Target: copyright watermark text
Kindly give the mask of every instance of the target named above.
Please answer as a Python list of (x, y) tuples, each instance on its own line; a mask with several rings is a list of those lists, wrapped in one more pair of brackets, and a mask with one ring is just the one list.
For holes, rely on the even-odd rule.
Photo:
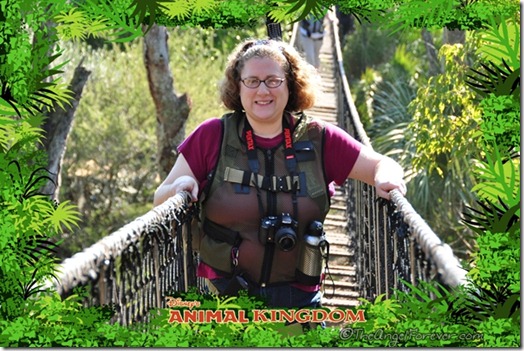
[(482, 334), (468, 333), (426, 333), (420, 332), (415, 328), (409, 329), (404, 332), (389, 332), (382, 329), (378, 329), (371, 332), (367, 332), (362, 328), (342, 328), (339, 333), (341, 340), (356, 340), (366, 342), (371, 342), (375, 340), (384, 340), (388, 341), (387, 345), (394, 347), (408, 341), (419, 341), (424, 340), (439, 341), (462, 340), (460, 341), (476, 340), (484, 338)]

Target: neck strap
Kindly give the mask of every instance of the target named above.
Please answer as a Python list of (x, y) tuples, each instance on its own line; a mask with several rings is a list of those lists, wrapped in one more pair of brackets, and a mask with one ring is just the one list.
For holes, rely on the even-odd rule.
[[(293, 145), (293, 136), (290, 124), (285, 115), (282, 119), (282, 124), (284, 140), (284, 151), (286, 167), (292, 176), (295, 173), (297, 164), (295, 152)], [(246, 116), (245, 120), (243, 134), (247, 149), (247, 153), (250, 170), (254, 173), (258, 173), (260, 168), (256, 150), (255, 138), (253, 129)]]

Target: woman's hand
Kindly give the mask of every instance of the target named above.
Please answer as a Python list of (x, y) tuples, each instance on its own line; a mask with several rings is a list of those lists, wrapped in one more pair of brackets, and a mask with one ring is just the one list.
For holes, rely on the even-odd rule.
[(377, 164), (375, 168), (374, 184), (375, 186), (377, 195), (388, 200), (390, 200), (389, 192), (394, 189), (397, 189), (404, 197), (406, 193), (406, 185), (403, 176), (403, 170), (399, 164), (390, 158), (384, 157)]
[(169, 198), (177, 194), (182, 191), (188, 191), (191, 195), (192, 201), (198, 202), (199, 184), (189, 165), (181, 153), (177, 158), (176, 162), (169, 174), (163, 182), (157, 189), (154, 195), (154, 205), (158, 206)]
[(404, 173), (402, 168), (397, 162), (390, 158), (380, 154), (367, 147), (363, 146), (352, 170), (349, 175), (349, 178), (360, 180), (370, 185), (375, 186), (377, 195), (390, 201), (389, 190), (398, 189), (404, 197), (406, 193), (406, 186), (403, 179)]
[(193, 201), (195, 202), (198, 201), (198, 197), (199, 187), (197, 181), (191, 176), (185, 175), (187, 176), (182, 176), (176, 179), (171, 186), (173, 190), (172, 193), (176, 194), (182, 191), (186, 191), (190, 193)]

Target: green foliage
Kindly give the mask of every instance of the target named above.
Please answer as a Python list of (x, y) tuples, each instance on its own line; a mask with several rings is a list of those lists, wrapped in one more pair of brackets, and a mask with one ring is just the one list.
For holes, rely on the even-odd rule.
[(520, 146), (520, 63), (520, 52), (519, 48), (520, 38), (520, 31), (515, 19), (501, 20), (499, 26), (493, 19), (486, 31), (482, 32), (481, 41), (478, 52), (488, 63), (480, 62), (482, 70), (470, 69), (473, 73), (467, 75), (467, 84), (482, 97), (480, 105), (483, 111), (481, 130), (485, 144), (488, 146), (495, 142), (503, 152), (510, 151)]
[(479, 182), (472, 190), (476, 192), (481, 199), (485, 199), (494, 203), (499, 201), (511, 208), (520, 202), (520, 160), (516, 158), (507, 158), (499, 152), (498, 148), (495, 144), (492, 150), (487, 149), (485, 157), (485, 161), (478, 161), (473, 170)]
[(481, 210), (470, 208), (468, 209), (475, 214), (465, 213), (465, 217), (464, 222), (478, 234), (482, 236), (485, 232), (506, 233), (513, 235), (520, 229), (520, 200), (515, 201), (517, 202), (510, 209), (503, 203), (499, 204), (488, 201), (478, 201), (481, 208)]
[(460, 241), (454, 248), (464, 250), (470, 246), (468, 235), (461, 227), (459, 219), (465, 205), (473, 203), (475, 199), (470, 190), (476, 183), (471, 173), (471, 163), (480, 153), (475, 147), (479, 138), (477, 130), (481, 120), (481, 112), (476, 102), (476, 96), (468, 87), (463, 80), (468, 70), (471, 58), (470, 49), (461, 45), (445, 45), (439, 50), (445, 65), (444, 73), (430, 78), (426, 84), (421, 83), (415, 99), (409, 104), (409, 111), (414, 118), (408, 125), (405, 138), (410, 141), (405, 144), (406, 172), (409, 180), (408, 197), (415, 208), (432, 226), (433, 230), (447, 242), (459, 239)]
[(521, 142), (520, 133), (520, 103), (512, 95), (512, 91), (506, 94), (498, 96), (492, 93), (480, 101), (480, 106), (482, 109), (482, 122), (480, 126), (480, 130), (483, 138), (483, 144), (489, 148), (489, 145), (497, 145), (497, 149), (502, 151), (503, 155), (519, 150)]
[(352, 83), (360, 79), (366, 69), (371, 68), (378, 70), (380, 65), (389, 62), (394, 56), (401, 38), (399, 34), (392, 35), (391, 30), (385, 29), (376, 23), (372, 24), (365, 23), (355, 27), (355, 31), (352, 35), (348, 37), (344, 44), (344, 67), (348, 75), (348, 80)]
[(395, 159), (403, 165), (407, 165), (411, 164), (411, 152), (405, 152), (408, 148), (410, 141), (405, 138), (405, 131), (409, 122), (411, 122), (412, 117), (408, 110), (408, 106), (415, 96), (416, 92), (413, 86), (402, 80), (396, 81), (387, 81), (379, 85), (381, 88), (376, 90), (373, 96), (373, 123), (368, 129), (370, 138), (374, 149), (378, 152), (389, 156)]
[(63, 40), (77, 39), (84, 38), (91, 36), (96, 37), (101, 36), (105, 37), (114, 42), (128, 42), (140, 37), (144, 34), (137, 17), (132, 15), (130, 4), (130, 0), (117, 0), (109, 2), (104, 0), (86, 0), (84, 1), (71, 3), (67, 2), (65, 9), (53, 18), (57, 24), (57, 30)]
[(347, 341), (339, 346), (346, 347), (440, 347), (448, 346), (461, 347), (471, 347), (477, 344), (478, 340), (461, 338), (462, 335), (475, 335), (474, 326), (467, 324), (456, 324), (450, 314), (450, 307), (457, 296), (458, 292), (449, 290), (442, 286), (429, 282), (419, 282), (419, 287), (406, 283), (409, 288), (409, 292), (395, 291), (392, 297), (388, 299), (378, 296), (373, 303), (362, 299), (363, 304), (358, 308), (365, 309), (366, 322), (358, 321), (345, 327), (349, 330), (341, 330), (341, 336), (345, 332), (348, 336)]
[(366, 22), (371, 23), (385, 23), (385, 13), (396, 6), (398, 2), (394, 1), (372, 0), (367, 1), (355, 0), (346, 0), (342, 1), (337, 1), (336, 4), (342, 13), (347, 14), (352, 14), (357, 20), (361, 24)]
[[(392, 297), (388, 299), (378, 296), (374, 302), (363, 300), (359, 308), (365, 311), (366, 320), (356, 322), (343, 328), (340, 335), (343, 341), (337, 346), (342, 347), (482, 347), (488, 345), (502, 347), (514, 347), (519, 345), (520, 325), (520, 298), (518, 293), (511, 293), (506, 287), (486, 289), (473, 286), (450, 289), (436, 283), (420, 281), (417, 286), (407, 283), (408, 291), (395, 291)], [(487, 326), (495, 326), (492, 330)]]
[(468, 272), (472, 279), (478, 286), (483, 287), (489, 286), (493, 284), (497, 286), (503, 286), (507, 283), (511, 292), (516, 293), (520, 292), (520, 233), (517, 234), (508, 232), (504, 233), (494, 233), (487, 231), (477, 239), (478, 251), (471, 256), (474, 261), (474, 267)]
[(73, 7), (66, 12), (59, 13), (54, 19), (58, 25), (57, 30), (58, 36), (63, 40), (83, 40), (90, 36), (95, 37), (100, 35), (102, 31), (107, 30), (107, 20), (102, 17), (92, 19), (87, 17), (85, 13), (77, 8)]
[(520, 324), (515, 323), (510, 319), (497, 319), (493, 317), (489, 317), (486, 321), (481, 322), (478, 327), (478, 331), (484, 335), (484, 340), (477, 346), (485, 348), (501, 347), (503, 345), (506, 347), (521, 347)]
[(465, 55), (466, 51), (459, 45), (452, 46), (446, 45), (441, 48), (440, 53), (445, 61), (445, 73), (435, 77), (431, 77), (426, 85), (420, 89), (411, 105), (413, 120), (409, 127), (411, 135), (415, 141), (417, 153), (413, 165), (415, 171), (427, 168), (430, 172), (435, 171), (441, 178), (445, 176), (453, 165), (453, 160), (467, 160), (470, 152), (470, 146), (475, 137), (475, 131), (480, 119), (480, 112), (474, 102), (475, 97), (467, 88), (463, 81), (465, 71), (464, 67), (467, 63)]
[(3, 1), (0, 13), (0, 104), (7, 107), (7, 114), (11, 115), (10, 109), (13, 109), (19, 117), (27, 113), (34, 114), (42, 112), (45, 107), (51, 107), (53, 103), (62, 106), (71, 99), (71, 92), (57, 79), (51, 79), (62, 72), (60, 66), (51, 66), (60, 55), (60, 51), (48, 53), (58, 39), (52, 26), (46, 26), (46, 20), (61, 9), (60, 5), (55, 3), (46, 4), (27, 0), (21, 1)]
[(503, 67), (500, 67), (491, 62), (487, 64), (481, 63), (482, 71), (471, 69), (476, 75), (468, 75), (469, 80), (467, 82), (475, 92), (484, 97), (489, 94), (493, 94), (497, 96), (514, 95), (515, 99), (519, 99), (520, 93), (520, 68), (513, 70), (503, 61)]
[(469, 211), (465, 213), (464, 223), (479, 235), (476, 242), (477, 248), (471, 258), (472, 268), (469, 273), (475, 283), (482, 288), (495, 286), (495, 288), (507, 285), (512, 293), (520, 292), (520, 204), (520, 162), (517, 158), (504, 160), (498, 152), (496, 144), (492, 149), (492, 154), (486, 153), (486, 161), (473, 170), (479, 181), (473, 189), (481, 199), (478, 203), (479, 209), (468, 207)]
[(39, 193), (39, 189), (50, 177), (43, 166), (47, 160), (44, 153), (35, 146), (40, 136), (40, 130), (30, 125), (35, 122), (35, 118), (28, 119), (14, 120), (4, 132), (3, 152), (0, 153), (0, 227), (2, 231), (0, 242), (0, 308), (3, 320), (12, 320), (22, 315), (27, 300), (44, 289), (46, 279), (53, 277), (56, 261), (54, 250), (58, 246), (55, 242), (64, 227), (71, 227), (76, 225), (78, 217), (75, 207), (68, 203), (55, 204), (46, 196)]
[(290, 20), (299, 21), (304, 19), (310, 14), (321, 20), (326, 13), (328, 6), (321, 1), (317, 0), (298, 0), (296, 1), (290, 0), (284, 1), (276, 1), (270, 12), (269, 17), (274, 19), (277, 22), (285, 22)]
[(479, 48), (479, 52), (485, 60), (493, 62), (497, 65), (501, 65), (505, 62), (514, 70), (518, 70), (520, 66), (520, 26), (519, 19), (514, 17), (510, 17), (505, 20), (502, 18), (497, 21), (495, 16), (489, 16), (489, 24), (486, 29), (480, 32), (483, 44)]
[[(60, 25), (66, 27), (61, 32), (69, 34), (75, 29), (91, 35), (98, 35), (102, 33), (110, 36), (112, 41), (118, 42), (131, 41), (143, 35), (153, 23), (170, 27), (181, 26), (195, 27), (228, 28), (249, 26), (255, 24), (269, 12), (270, 6), (263, 1), (249, 0), (240, 1), (206, 0), (177, 1), (123, 0), (109, 2), (94, 0), (89, 0), (73, 5), (82, 15), (77, 17), (69, 16), (67, 21), (60, 21)], [(142, 27), (143, 24), (147, 26), (143, 31)], [(95, 24), (90, 27), (84, 24)]]
[(398, 7), (387, 16), (387, 25), (398, 30), (404, 30), (410, 28), (428, 28), (430, 29), (446, 27), (451, 30), (457, 29), (462, 30), (471, 30), (480, 29), (486, 26), (491, 22), (493, 17), (498, 18), (510, 18), (519, 12), (519, 4), (516, 0), (499, 2), (488, 0), (466, 1), (459, 2), (452, 0), (431, 0), (427, 1), (417, 0), (408, 0), (398, 3)]

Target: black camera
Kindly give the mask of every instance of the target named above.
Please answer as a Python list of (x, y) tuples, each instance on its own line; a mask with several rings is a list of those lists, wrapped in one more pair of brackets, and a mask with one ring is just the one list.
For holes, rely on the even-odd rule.
[(282, 251), (289, 251), (294, 248), (297, 240), (298, 222), (291, 217), (288, 213), (284, 213), (279, 216), (269, 216), (262, 218), (260, 227), (262, 234), (265, 234), (265, 240), (269, 243), (276, 243)]

